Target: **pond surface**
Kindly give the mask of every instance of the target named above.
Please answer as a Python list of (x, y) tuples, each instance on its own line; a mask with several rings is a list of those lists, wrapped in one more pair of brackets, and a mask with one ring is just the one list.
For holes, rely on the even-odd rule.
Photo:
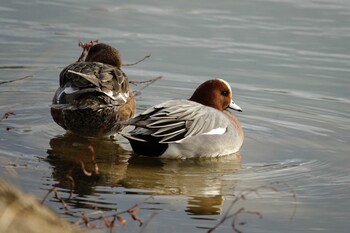
[[(262, 219), (256, 214), (240, 214), (237, 227), (243, 232), (349, 232), (350, 191), (350, 2), (346, 0), (325, 1), (321, 0), (179, 1), (131, 1), (122, 4), (111, 0), (89, 1), (4, 0), (0, 5), (0, 81), (12, 80), (29, 75), (33, 77), (0, 85), (0, 117), (10, 111), (16, 114), (0, 121), (0, 176), (41, 200), (54, 187), (68, 206), (68, 212), (52, 192), (44, 203), (70, 222), (79, 222), (84, 211), (91, 217), (112, 214), (132, 207), (135, 203), (142, 202), (137, 216), (147, 223), (142, 228), (127, 215), (122, 215), (127, 221), (126, 227), (118, 227), (118, 232), (204, 232), (216, 225), (228, 210), (237, 211), (240, 207), (262, 214)], [(196, 87), (205, 80), (218, 76), (228, 81), (233, 88), (235, 102), (245, 110), (236, 114), (243, 126), (246, 138), (239, 155), (219, 159), (174, 161), (133, 157), (130, 146), (121, 136), (113, 140), (90, 140), (67, 135), (51, 118), (49, 108), (52, 97), (58, 85), (58, 76), (61, 69), (78, 58), (81, 50), (77, 45), (79, 41), (89, 41), (96, 39), (110, 44), (120, 50), (125, 63), (132, 63), (151, 53), (150, 58), (137, 65), (123, 68), (130, 80), (143, 81), (162, 75), (163, 79), (143, 89), (137, 99), (138, 111), (168, 99), (189, 98)], [(231, 204), (240, 193), (264, 185), (269, 186), (247, 196), (230, 209)], [(233, 232), (230, 219), (217, 228), (214, 232)], [(89, 232), (110, 232), (101, 221), (94, 221), (98, 228), (85, 230)], [(74, 178), (74, 192), (69, 200), (71, 185), (67, 176)], [(92, 157), (86, 148), (92, 144), (96, 155)], [(141, 90), (145, 85), (137, 85), (133, 90)]]

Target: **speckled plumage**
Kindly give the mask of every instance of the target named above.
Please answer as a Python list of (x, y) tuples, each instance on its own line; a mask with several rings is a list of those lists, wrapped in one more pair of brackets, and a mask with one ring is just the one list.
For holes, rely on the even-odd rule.
[(122, 130), (123, 126), (118, 122), (127, 120), (134, 115), (136, 105), (134, 96), (127, 77), (120, 68), (122, 64), (117, 50), (105, 44), (97, 44), (92, 47), (89, 52), (85, 61), (78, 62), (71, 64), (64, 68), (60, 74), (60, 86), (53, 97), (51, 109), (51, 114), (55, 122), (65, 129), (77, 134), (84, 136), (90, 136), (94, 137), (114, 134)]

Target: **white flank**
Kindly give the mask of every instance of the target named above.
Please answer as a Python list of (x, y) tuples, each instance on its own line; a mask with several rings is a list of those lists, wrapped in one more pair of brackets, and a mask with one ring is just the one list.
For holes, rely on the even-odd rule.
[(217, 129), (213, 129), (208, 132), (202, 134), (207, 135), (221, 135), (225, 133), (226, 132), (226, 128), (215, 128)]

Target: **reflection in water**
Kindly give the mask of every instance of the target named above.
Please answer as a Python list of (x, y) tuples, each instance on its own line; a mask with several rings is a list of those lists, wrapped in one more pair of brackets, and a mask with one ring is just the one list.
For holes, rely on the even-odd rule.
[[(128, 153), (115, 141), (90, 139), (68, 134), (67, 135), (55, 137), (50, 140), (51, 149), (48, 150), (48, 161), (53, 167), (52, 177), (59, 182), (57, 186), (69, 192), (70, 190), (70, 183), (66, 176), (71, 176), (75, 181), (74, 193), (81, 197), (102, 195), (106, 190), (101, 191), (96, 187), (108, 186), (122, 187), (141, 195), (183, 195), (189, 197), (186, 212), (192, 215), (212, 215), (221, 213), (221, 208), (224, 199), (223, 196), (232, 194), (237, 181), (229, 177), (241, 169), (240, 156), (239, 154), (222, 158), (194, 160), (165, 160), (153, 158), (135, 156), (127, 157)], [(94, 198), (84, 199), (83, 204), (78, 202), (82, 200), (78, 198), (74, 198), (68, 202), (76, 208), (82, 208), (95, 209), (98, 204)], [(94, 155), (87, 149), (92, 145), (94, 149)], [(104, 205), (102, 209), (106, 210), (108, 205)], [(113, 207), (116, 203), (110, 203)], [(111, 192), (115, 193), (115, 189)]]
[[(70, 134), (62, 136), (58, 136), (50, 140), (50, 147), (52, 148), (47, 151), (48, 155), (47, 160), (53, 167), (53, 171), (52, 175), (55, 180), (59, 182), (56, 186), (66, 190), (69, 192), (71, 183), (67, 177), (72, 177), (74, 181), (74, 192), (80, 196), (92, 195), (96, 192), (95, 187), (101, 185), (116, 185), (125, 175), (127, 164), (127, 152), (118, 144), (114, 141), (103, 139), (100, 140), (91, 138), (85, 138)], [(92, 146), (94, 153), (88, 148)]]
[[(236, 192), (274, 181), (286, 181), (296, 189), (300, 202), (295, 219), (290, 222), (286, 220), (291, 212), (290, 193), (281, 192), (282, 198), (276, 198), (275, 194), (266, 193), (267, 198), (253, 198), (243, 204), (263, 212), (265, 220), (255, 224), (247, 224), (243, 232), (349, 232), (350, 186), (350, 141), (349, 42), (350, 0), (329, 1), (321, 0), (304, 1), (298, 0), (220, 1), (220, 5), (214, 1), (125, 1), (118, 4), (111, 0), (97, 1), (40, 1), (40, 7), (32, 1), (0, 1), (0, 39), (1, 47), (0, 66), (0, 81), (10, 80), (29, 75), (34, 77), (25, 80), (0, 85), (0, 116), (11, 110), (17, 115), (0, 122), (0, 165), (11, 163), (17, 165), (13, 169), (18, 175), (16, 180), (26, 191), (35, 193), (40, 200), (44, 195), (42, 189), (48, 189), (55, 182), (62, 198), (68, 197), (69, 183), (64, 176), (74, 167), (72, 174), (76, 182), (73, 198), (67, 203), (72, 211), (87, 211), (113, 207), (123, 208), (154, 193), (168, 195), (155, 197), (154, 202), (141, 207), (158, 209), (160, 213), (153, 222), (156, 229), (152, 232), (205, 232), (193, 229), (199, 218), (218, 219), (218, 215), (213, 217), (188, 215), (191, 213), (207, 213), (203, 206), (205, 202), (213, 212), (229, 208), (233, 187)], [(60, 70), (80, 52), (76, 44), (77, 40), (101, 39), (118, 47), (128, 63), (150, 53), (152, 58), (135, 66), (124, 67), (130, 79), (142, 81), (163, 74), (164, 79), (145, 89), (137, 100), (139, 111), (164, 100), (189, 97), (192, 89), (206, 77), (222, 77), (235, 87), (239, 101), (247, 111), (239, 116), (247, 135), (243, 149), (244, 153), (243, 169), (239, 173), (225, 166), (235, 162), (212, 161), (213, 166), (224, 169), (195, 175), (205, 164), (190, 161), (187, 167), (182, 161), (174, 162), (137, 158), (127, 161), (130, 152), (120, 149), (121, 143), (104, 140), (95, 144), (95, 160), (99, 168), (99, 174), (91, 177), (86, 176), (76, 161), (83, 160), (87, 171), (94, 172), (94, 165), (88, 151), (73, 145), (73, 140), (65, 137), (53, 137), (63, 131), (53, 122), (48, 110)], [(35, 159), (45, 153), (52, 137), (48, 163)], [(44, 202), (56, 209), (62, 206), (50, 195), (50, 201)], [(2, 166), (0, 172), (3, 177), (8, 176), (8, 170)], [(234, 232), (227, 222), (226, 227), (219, 232)], [(75, 209), (74, 204), (87, 205), (85, 209)], [(76, 215), (66, 217), (71, 221), (76, 220)], [(220, 206), (220, 198), (224, 199), (224, 204)]]
[(130, 157), (126, 175), (122, 182), (123, 187), (129, 188), (134, 188), (150, 190), (153, 195), (184, 195), (189, 197), (188, 206), (186, 212), (193, 214), (205, 215), (206, 214), (219, 214), (221, 211), (220, 207), (223, 203), (223, 196), (232, 194), (237, 181), (231, 178), (225, 179), (225, 176), (229, 176), (240, 170), (241, 166), (240, 159), (240, 155), (233, 155), (220, 158), (191, 160), (155, 160), (154, 158), (140, 157)]
[(215, 195), (213, 196), (194, 196), (190, 197), (186, 211), (188, 213), (191, 215), (216, 215), (220, 214), (222, 210), (221, 207), (223, 205), (224, 199), (222, 195)]

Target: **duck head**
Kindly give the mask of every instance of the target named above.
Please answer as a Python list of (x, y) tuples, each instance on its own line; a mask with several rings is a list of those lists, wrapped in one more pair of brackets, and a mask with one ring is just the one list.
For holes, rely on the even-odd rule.
[(189, 100), (197, 102), (201, 104), (215, 108), (220, 111), (224, 111), (228, 108), (241, 112), (242, 110), (232, 99), (232, 90), (229, 84), (225, 80), (221, 79), (212, 79), (214, 80), (209, 80), (201, 84), (195, 91), (192, 96)]
[(118, 50), (109, 45), (102, 43), (98, 43), (100, 44), (93, 45), (90, 49), (87, 56), (86, 57), (85, 62), (99, 62), (117, 67), (117, 68), (121, 68), (122, 64), (122, 61)]

